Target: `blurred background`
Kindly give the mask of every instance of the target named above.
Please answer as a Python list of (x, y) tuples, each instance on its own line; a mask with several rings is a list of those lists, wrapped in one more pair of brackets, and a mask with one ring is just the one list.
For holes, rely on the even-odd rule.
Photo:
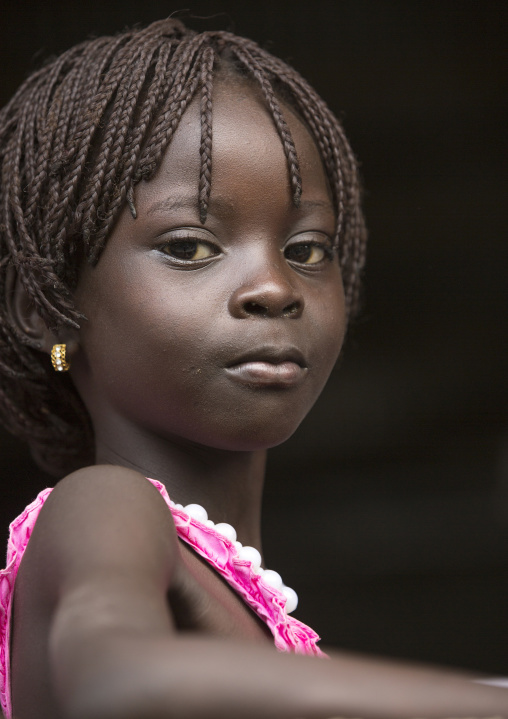
[[(403, 0), (268, 1), (200, 0), (121, 0), (77, 2), (73, 0), (0, 0), (0, 105), (5, 103), (25, 76), (48, 57), (89, 36), (115, 32), (128, 25), (152, 21), (175, 12), (196, 29), (227, 29), (252, 38), (296, 67), (339, 114), (362, 165), (370, 239), (363, 312), (350, 330), (343, 354), (321, 399), (291, 441), (271, 452), (266, 493), (264, 542), (267, 564), (280, 570), (288, 584), (296, 588), (302, 601), (295, 615), (318, 630), (325, 644), (366, 652), (461, 666), (494, 674), (508, 674), (508, 309), (507, 176), (508, 4), (502, 0)], [(8, 523), (41, 490), (55, 481), (37, 470), (24, 446), (3, 431), (0, 435), (0, 538), (5, 543)]]

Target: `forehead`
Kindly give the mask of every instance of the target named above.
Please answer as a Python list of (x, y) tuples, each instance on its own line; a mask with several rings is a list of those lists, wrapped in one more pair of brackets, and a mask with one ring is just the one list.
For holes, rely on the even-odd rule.
[[(229, 79), (217, 81), (213, 90), (212, 131), (211, 203), (225, 201), (240, 188), (253, 204), (264, 204), (272, 202), (274, 188), (286, 195), (290, 204), (291, 196), (288, 166), (281, 139), (278, 134), (274, 121), (258, 88), (241, 79)], [(158, 170), (153, 179), (139, 188), (141, 196), (145, 188), (165, 185), (165, 193), (196, 196), (200, 173), (201, 119), (200, 98), (196, 97), (186, 110)], [(312, 137), (302, 122), (288, 106), (280, 103), (296, 147), (300, 166), (305, 201), (332, 204), (330, 191), (319, 153)]]

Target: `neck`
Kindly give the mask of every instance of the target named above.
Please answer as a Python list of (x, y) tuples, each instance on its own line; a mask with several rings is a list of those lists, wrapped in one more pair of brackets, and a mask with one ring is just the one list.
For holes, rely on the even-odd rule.
[(96, 431), (96, 463), (120, 465), (134, 469), (146, 476), (163, 482), (171, 499), (184, 505), (191, 503), (201, 504), (207, 510), (209, 518), (216, 522), (227, 522), (235, 526), (240, 542), (257, 547), (261, 552), (261, 539), (260, 532), (262, 495), (266, 457), (266, 451), (244, 452), (225, 451), (199, 445), (177, 438), (163, 439), (139, 428), (140, 427), (124, 427), (122, 432), (112, 434), (105, 431)]

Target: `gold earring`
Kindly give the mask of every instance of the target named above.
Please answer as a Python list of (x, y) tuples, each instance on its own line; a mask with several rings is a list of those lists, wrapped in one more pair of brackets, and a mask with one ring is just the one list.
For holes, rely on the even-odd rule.
[(56, 344), (52, 346), (51, 355), (51, 359), (53, 367), (55, 371), (68, 371), (70, 368), (70, 364), (66, 360), (66, 344)]

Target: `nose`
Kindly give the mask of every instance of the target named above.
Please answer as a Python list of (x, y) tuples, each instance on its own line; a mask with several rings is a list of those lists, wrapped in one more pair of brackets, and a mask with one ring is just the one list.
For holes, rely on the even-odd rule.
[(287, 276), (287, 272), (291, 270), (286, 266), (284, 268), (272, 263), (257, 272), (250, 273), (233, 293), (229, 302), (229, 309), (232, 315), (237, 318), (261, 317), (270, 318), (277, 318), (281, 317), (296, 318), (301, 316), (304, 306), (304, 298)]

